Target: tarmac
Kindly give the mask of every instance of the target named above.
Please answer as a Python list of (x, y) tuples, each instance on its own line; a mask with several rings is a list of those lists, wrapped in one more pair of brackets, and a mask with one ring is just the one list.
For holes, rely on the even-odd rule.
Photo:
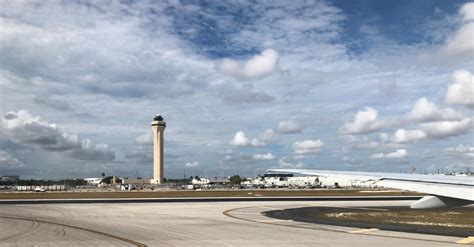
[(349, 227), (323, 225), (289, 220), (282, 220), (266, 217), (262, 213), (267, 211), (301, 207), (331, 206), (341, 207), (408, 206), (414, 200), (394, 200), (366, 201), (362, 200), (282, 201), (204, 201), (129, 203), (114, 202), (89, 204), (85, 203), (16, 204), (12, 202), (0, 205), (0, 246), (268, 246), (273, 245), (286, 246), (445, 246), (474, 245), (474, 238), (452, 237)]

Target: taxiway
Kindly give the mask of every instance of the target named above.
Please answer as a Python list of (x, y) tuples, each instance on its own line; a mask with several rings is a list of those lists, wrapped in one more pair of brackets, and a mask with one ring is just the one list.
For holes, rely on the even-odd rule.
[(210, 246), (268, 246), (272, 245), (311, 246), (454, 246), (458, 243), (473, 244), (468, 237), (464, 238), (383, 231), (375, 229), (365, 229), (322, 225), (269, 218), (261, 214), (266, 211), (299, 207), (327, 206), (348, 207), (393, 206), (407, 206), (414, 201), (408, 200), (398, 201), (381, 200), (383, 201), (262, 201), (194, 202), (142, 203), (52, 204), (8, 204), (0, 205), (0, 246), (7, 246)]

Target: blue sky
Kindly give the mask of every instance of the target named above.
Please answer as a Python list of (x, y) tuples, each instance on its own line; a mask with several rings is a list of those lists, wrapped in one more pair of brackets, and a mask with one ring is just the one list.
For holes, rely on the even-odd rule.
[(14, 174), (34, 178), (93, 177), (103, 172), (125, 176), (151, 176), (151, 120), (156, 113), (161, 113), (167, 122), (165, 156), (165, 177), (181, 177), (185, 168), (188, 175), (226, 176), (236, 174), (253, 176), (271, 168), (308, 168), (371, 171), (439, 170), (462, 171), (474, 168), (473, 118), (474, 26), (474, 3), (466, 1), (119, 1), (102, 2), (74, 1), (4, 1), (0, 13), (0, 113), (2, 117), (0, 128), (0, 174)]

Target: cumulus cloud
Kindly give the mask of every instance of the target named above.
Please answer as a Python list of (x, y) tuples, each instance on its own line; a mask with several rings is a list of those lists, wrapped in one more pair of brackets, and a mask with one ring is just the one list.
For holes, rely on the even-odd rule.
[(359, 110), (355, 117), (354, 122), (347, 122), (340, 128), (340, 132), (344, 134), (349, 134), (353, 135), (370, 133), (379, 129), (383, 127), (384, 123), (377, 119), (378, 111), (370, 107), (366, 107), (362, 110)]
[(398, 149), (394, 152), (388, 153), (377, 153), (372, 155), (371, 158), (374, 159), (396, 159), (405, 158), (407, 155), (407, 150), (405, 149)]
[[(311, 132), (327, 132), (334, 129), (333, 123), (340, 120), (340, 113), (347, 109), (347, 104), (333, 97), (340, 86), (350, 85), (341, 97), (350, 98), (364, 90), (388, 74), (403, 73), (404, 89), (409, 93), (400, 98), (397, 106), (387, 106), (380, 97), (355, 99), (357, 105), (366, 104), (392, 110), (407, 104), (403, 99), (410, 98), (427, 84), (411, 82), (422, 78), (436, 86), (444, 70), (419, 70), (411, 51), (425, 48), (426, 44), (416, 44), (405, 49), (384, 49), (391, 51), (402, 51), (395, 57), (370, 53), (360, 59), (350, 59), (350, 49), (340, 38), (347, 17), (342, 10), (325, 1), (290, 2), (230, 3), (195, 4), (191, 2), (169, 5), (165, 2), (127, 1), (89, 4), (79, 1), (48, 2), (6, 1), (2, 11), (2, 39), (0, 75), (12, 74), (7, 80), (12, 90), (3, 93), (5, 109), (15, 109), (30, 104), (31, 95), (46, 92), (65, 96), (50, 99), (66, 99), (78, 112), (67, 116), (72, 118), (67, 127), (81, 134), (85, 128), (91, 136), (107, 138), (107, 143), (113, 143), (122, 150), (130, 150), (130, 144), (117, 141), (120, 137), (101, 130), (112, 131), (141, 128), (143, 119), (158, 106), (173, 115), (173, 128), (192, 123), (201, 126), (217, 126), (190, 134), (187, 138), (212, 140), (221, 143), (227, 142), (234, 136), (222, 137), (223, 130), (239, 121), (240, 126), (270, 125), (278, 109), (289, 113), (328, 117), (333, 120), (312, 128)], [(261, 72), (246, 72), (246, 62), (233, 57), (238, 66), (231, 65), (231, 71), (239, 71), (235, 77), (241, 80), (255, 79), (261, 73), (263, 84), (247, 85), (241, 82), (230, 86), (228, 94), (216, 90), (224, 102), (272, 102), (272, 96), (278, 96), (278, 104), (269, 104), (264, 108), (253, 108), (248, 105), (233, 105), (231, 109), (215, 100), (214, 91), (205, 88), (233, 78), (218, 74), (213, 67), (216, 55), (233, 54), (246, 57), (249, 51), (264, 51), (263, 47), (272, 47), (280, 53), (282, 67), (288, 68), (285, 78), (273, 75), (269, 78)], [(271, 142), (259, 135), (250, 136), (248, 132), (244, 146)], [(208, 146), (193, 151), (215, 160), (217, 150)], [(397, 84), (392, 81), (380, 86), (382, 91), (389, 92)], [(151, 144), (151, 137), (136, 138), (140, 145)], [(82, 118), (84, 111), (97, 119), (89, 122)], [(240, 13), (245, 18), (229, 18), (235, 13)], [(360, 145), (375, 146), (377, 142), (366, 142)], [(183, 166), (189, 160), (179, 160), (176, 164)], [(294, 140), (284, 140), (283, 145), (293, 144)], [(375, 66), (384, 60), (386, 67)], [(13, 77), (24, 82), (15, 84)], [(203, 169), (214, 162), (200, 165)], [(135, 137), (123, 135), (133, 141)], [(356, 136), (364, 141), (365, 136)], [(278, 68), (267, 75), (278, 72)], [(271, 85), (272, 91), (266, 91)], [(330, 107), (318, 107), (324, 104)], [(212, 41), (216, 37), (221, 40)]]
[(459, 11), (462, 17), (463, 21), (467, 22), (469, 21), (473, 21), (474, 19), (474, 2), (469, 2), (467, 3), (466, 3), (461, 7)]
[(243, 65), (236, 61), (228, 58), (223, 59), (215, 64), (215, 69), (219, 72), (225, 75), (231, 76), (239, 80), (244, 80), (261, 79), (279, 71), (279, 53), (272, 49), (267, 49), (259, 54), (254, 56), (243, 64)]
[[(469, 71), (461, 69), (462, 70), (456, 70), (453, 75), (453, 84), (450, 85), (446, 94), (445, 99), (447, 103), (464, 105), (473, 109), (474, 109), (474, 75)], [(471, 36), (474, 32), (474, 29)], [(474, 42), (470, 43), (474, 44)]]
[(442, 50), (444, 54), (451, 55), (463, 55), (470, 54), (474, 54), (474, 45), (472, 41), (472, 33), (474, 33), (474, 23), (468, 23), (461, 26), (459, 30), (452, 35), (447, 41), (445, 45)]
[(474, 12), (473, 4), (471, 1), (470, 3), (466, 3), (459, 9), (459, 13), (461, 17), (461, 21), (460, 26), (456, 31), (446, 38), (444, 45), (441, 47), (440, 54), (445, 57), (451, 57), (464, 58), (471, 59), (474, 54), (474, 44), (472, 36), (472, 33), (474, 33), (474, 24), (473, 20)]
[(196, 161), (192, 161), (194, 162), (188, 162), (184, 165), (186, 166), (184, 167), (193, 168), (199, 167), (200, 162)]
[(20, 161), (7, 152), (3, 150), (0, 150), (0, 168), (4, 168), (5, 169), (22, 167), (24, 165), (23, 162)]
[[(470, 119), (464, 117), (462, 113), (451, 108), (440, 108), (434, 103), (430, 101), (425, 97), (421, 97), (414, 105), (411, 111), (400, 117), (391, 121), (383, 120), (378, 119), (378, 113), (374, 108), (367, 107), (357, 113), (353, 122), (346, 122), (339, 130), (342, 134), (346, 134), (344, 138), (347, 143), (354, 147), (373, 148), (377, 147), (381, 144), (394, 146), (401, 143), (408, 143), (415, 142), (426, 139), (436, 139), (465, 134), (472, 128)], [(383, 128), (399, 127), (411, 123), (418, 123), (420, 128), (416, 130), (411, 130), (399, 129), (391, 136), (386, 133), (379, 133), (380, 143), (371, 141), (366, 137), (362, 138), (358, 138), (354, 135), (369, 134)]]
[(412, 130), (398, 129), (394, 134), (393, 138), (392, 136), (392, 141), (396, 143), (403, 143), (416, 142), (425, 139), (427, 136), (425, 132), (420, 130)]
[(255, 147), (264, 146), (270, 143), (273, 143), (279, 140), (279, 136), (271, 129), (267, 129), (260, 133), (257, 138), (250, 139), (246, 136), (245, 132), (241, 131), (236, 132), (236, 133), (231, 141), (231, 145), (238, 146), (250, 146)]
[(472, 120), (468, 119), (464, 119), (459, 121), (444, 121), (432, 122), (420, 124), (421, 129), (412, 130), (398, 129), (392, 136), (382, 133), (379, 135), (382, 142), (405, 143), (409, 143), (416, 142), (427, 139), (440, 139), (452, 136), (456, 136), (465, 134), (472, 130)]
[(55, 99), (52, 99), (48, 97), (37, 97), (39, 96), (35, 97), (34, 96), (33, 101), (34, 103), (44, 105), (59, 111), (66, 111), (70, 110), (70, 106), (67, 101)]
[(221, 93), (225, 102), (237, 104), (260, 103), (265, 103), (272, 102), (275, 98), (262, 91), (255, 91), (255, 88), (253, 84), (246, 83), (241, 86), (241, 88), (235, 88), (232, 86), (225, 86), (219, 90)]
[(473, 128), (472, 124), (472, 120), (468, 119), (464, 119), (459, 121), (442, 121), (432, 122), (420, 124), (421, 129), (411, 130), (399, 129), (391, 136), (387, 135), (386, 133), (382, 133), (379, 135), (381, 142), (388, 143), (386, 142), (401, 143), (409, 143), (416, 142), (427, 139), (440, 139), (452, 136), (456, 136), (465, 134), (469, 132)]
[(276, 130), (280, 133), (287, 134), (292, 134), (299, 133), (302, 131), (302, 127), (301, 126), (297, 121), (293, 120), (289, 120), (287, 121), (283, 121), (278, 124), (278, 129)]
[(306, 140), (299, 142), (298, 141), (293, 144), (293, 148), (295, 153), (299, 155), (312, 154), (320, 152), (325, 144), (319, 139), (315, 140)]
[(234, 136), (234, 137), (231, 142), (232, 145), (237, 146), (247, 146), (249, 143), (249, 139), (248, 139), (243, 131), (238, 131)]
[(427, 123), (420, 124), (421, 129), (431, 138), (443, 138), (452, 136), (456, 136), (464, 134), (468, 132), (472, 129), (472, 123), (471, 119), (467, 118), (459, 121), (443, 121)]
[(272, 153), (268, 153), (266, 154), (255, 154), (251, 157), (255, 160), (274, 160), (276, 158)]
[(460, 120), (463, 118), (462, 113), (458, 112), (451, 108), (445, 108), (441, 109), (437, 107), (437, 105), (429, 101), (425, 96), (417, 101), (408, 115), (408, 119), (417, 122), (428, 122), (443, 121)]
[(235, 137), (231, 140), (231, 144), (235, 146), (251, 146), (255, 147), (259, 146), (263, 146), (266, 144), (255, 138), (251, 140), (248, 139), (243, 131), (239, 131), (233, 136)]
[(34, 116), (24, 109), (17, 112), (10, 111), (2, 117), (2, 131), (4, 136), (11, 141), (41, 148), (48, 151), (63, 152), (67, 153), (70, 157), (81, 160), (91, 160), (110, 161), (115, 159), (115, 153), (109, 150), (108, 146), (105, 144), (95, 144), (90, 140), (86, 138), (81, 138), (77, 135), (63, 132), (58, 129), (55, 124), (50, 124), (41, 120), (40, 116)]

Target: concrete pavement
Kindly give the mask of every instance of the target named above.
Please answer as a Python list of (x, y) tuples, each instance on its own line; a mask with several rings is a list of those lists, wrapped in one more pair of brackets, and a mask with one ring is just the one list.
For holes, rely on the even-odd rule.
[(128, 204), (118, 203), (76, 204), (0, 205), (0, 246), (142, 246), (261, 246), (278, 245), (303, 246), (457, 246), (456, 242), (462, 240), (458, 238), (425, 235), (417, 236), (406, 233), (368, 231), (356, 232), (363, 229), (353, 229), (320, 225), (315, 225), (302, 227), (299, 222), (279, 222), (260, 214), (264, 211), (295, 207), (326, 206), (366, 207), (373, 206), (407, 206), (414, 201), (286, 201), (234, 202), (191, 202), (169, 203), (140, 203)]

